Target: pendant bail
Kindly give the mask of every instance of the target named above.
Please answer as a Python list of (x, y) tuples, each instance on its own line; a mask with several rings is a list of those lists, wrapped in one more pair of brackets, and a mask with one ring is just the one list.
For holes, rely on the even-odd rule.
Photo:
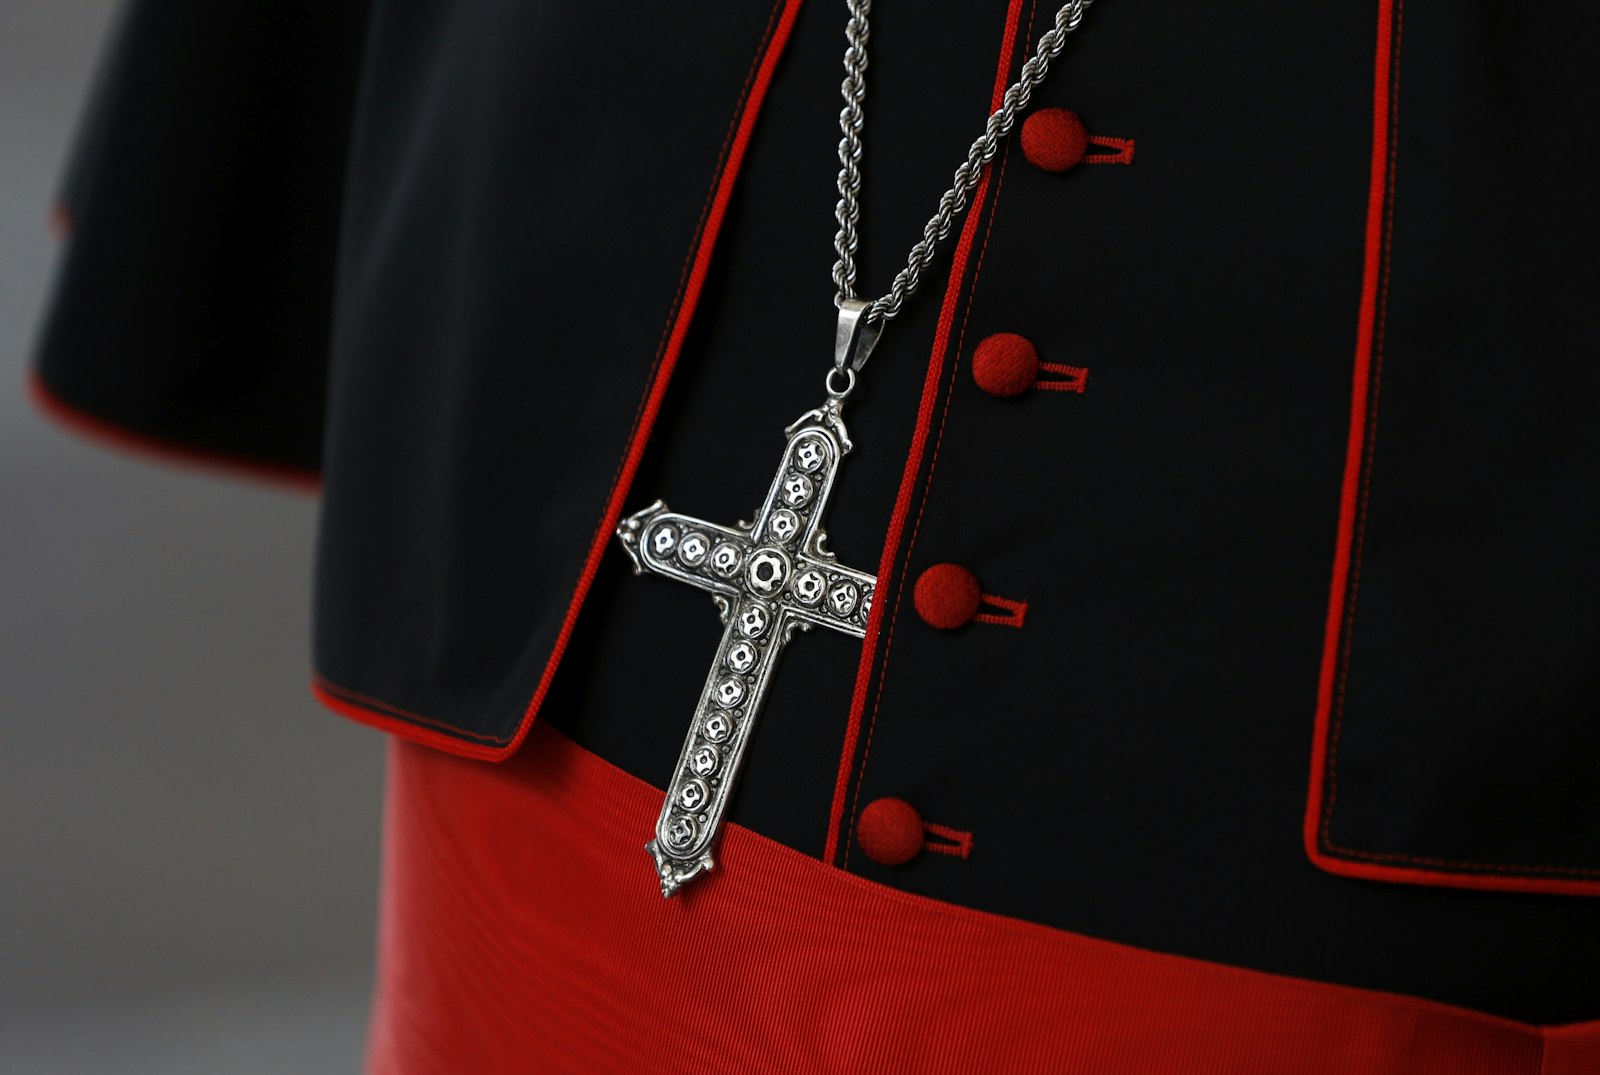
[(860, 299), (849, 298), (840, 300), (835, 342), (834, 366), (838, 370), (860, 371), (865, 364), (882, 333), (883, 321), (868, 321), (865, 315), (871, 304)]

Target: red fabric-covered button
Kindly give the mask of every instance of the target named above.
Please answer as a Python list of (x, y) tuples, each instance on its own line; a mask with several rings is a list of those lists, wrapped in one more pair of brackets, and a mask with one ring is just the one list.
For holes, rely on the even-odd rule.
[(924, 847), (924, 828), (921, 816), (909, 803), (897, 798), (881, 798), (869, 803), (863, 810), (857, 823), (857, 838), (866, 855), (875, 862), (887, 866), (903, 865), (917, 856)]
[(940, 629), (954, 629), (966, 624), (976, 616), (981, 606), (982, 596), (980, 585), (975, 575), (965, 567), (951, 563), (940, 563), (927, 568), (917, 579), (913, 594), (914, 605), (920, 617), (931, 626)]
[(1022, 150), (1028, 161), (1043, 170), (1051, 172), (1064, 172), (1076, 166), (1084, 159), (1089, 143), (1089, 134), (1084, 124), (1073, 112), (1058, 107), (1039, 110), (1027, 116), (1023, 123), (1020, 135)]
[(982, 340), (974, 351), (972, 365), (974, 379), (982, 390), (999, 397), (1013, 397), (1028, 392), (1038, 380), (1040, 361), (1036, 348), (1027, 338), (1011, 333), (997, 333)]

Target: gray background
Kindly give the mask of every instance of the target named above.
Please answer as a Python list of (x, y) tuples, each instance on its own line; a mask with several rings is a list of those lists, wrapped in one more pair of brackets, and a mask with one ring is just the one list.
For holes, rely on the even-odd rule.
[(320, 709), (307, 691), (313, 497), (108, 451), (61, 430), (29, 405), (23, 378), (57, 246), (45, 224), (68, 142), (115, 5), (107, 0), (0, 0), (0, 351), (8, 358), (0, 385), (0, 1073), (348, 1073), (359, 1070), (370, 994), (384, 737)]

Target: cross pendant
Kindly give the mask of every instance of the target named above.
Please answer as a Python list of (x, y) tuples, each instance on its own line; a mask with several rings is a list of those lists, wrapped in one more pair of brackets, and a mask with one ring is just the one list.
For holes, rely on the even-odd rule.
[(708, 674), (651, 840), (646, 846), (655, 861), (663, 896), (668, 897), (690, 879), (713, 868), (711, 849), (740, 768), (743, 755), (780, 653), (796, 631), (818, 625), (863, 638), (876, 582), (875, 576), (837, 564), (820, 524), (841, 459), (852, 447), (839, 411), (842, 399), (834, 395), (823, 407), (808, 412), (786, 429), (788, 440), (779, 469), (754, 521), (729, 527), (669, 511), (661, 500), (622, 521), (616, 532), (639, 575), (648, 570), (710, 591), (726, 626), (715, 659)]

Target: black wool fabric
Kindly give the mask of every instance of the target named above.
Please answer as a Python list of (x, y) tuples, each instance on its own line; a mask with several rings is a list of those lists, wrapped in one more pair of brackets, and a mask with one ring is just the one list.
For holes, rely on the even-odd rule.
[[(1541, 876), (1600, 883), (1600, 721), (1596, 721), (1600, 510), (1600, 332), (1585, 311), (1597, 281), (1590, 57), (1600, 15), (1575, 3), (1512, 11), (1480, 0), (1428, 9), (1249, 2), (1219, 7), (1100, 2), (1068, 44), (1032, 106), (1072, 109), (1095, 135), (1132, 140), (1132, 160), (1047, 173), (1009, 141), (993, 162), (963, 270), (952, 281), (953, 233), (917, 295), (889, 326), (844, 414), (858, 448), (845, 460), (824, 526), (842, 563), (890, 573), (870, 662), (858, 640), (818, 630), (796, 639), (780, 662), (729, 818), (808, 854), (823, 856), (843, 764), (843, 820), (833, 864), (885, 886), (1163, 952), (1420, 996), (1546, 1024), (1600, 1016), (1600, 896), (1516, 890)], [(788, 3), (335, 4), (255, 6), (133, 3), (101, 81), (62, 200), (74, 222), (36, 370), (68, 405), (177, 445), (320, 472), (324, 493), (316, 593), (315, 672), (353, 706), (444, 747), (510, 747), (559, 640), (592, 543), (614, 495), (630, 513), (653, 501), (726, 525), (751, 516), (773, 478), (787, 424), (822, 400), (831, 342), (842, 7), (807, 3), (781, 51), (713, 246), (702, 231), (736, 128)], [(874, 11), (861, 200), (861, 291), (885, 290), (986, 115), (1008, 39), (1012, 78), (1053, 12), (1029, 2), (942, 0)], [(539, 716), (643, 780), (667, 782), (722, 628), (705, 593), (635, 576), (607, 532), (607, 544)], [(970, 857), (926, 854), (895, 868), (872, 862), (850, 829), (862, 806), (885, 797), (973, 838)], [(1028, 603), (1025, 624), (933, 629), (915, 611), (913, 583), (930, 565), (963, 564), (990, 594)], [(1044, 360), (1088, 369), (1084, 391), (990, 396), (971, 377), (973, 349), (1000, 332), (1026, 336)], [(701, 252), (709, 269), (631, 487), (615, 484)], [(1345, 495), (1356, 361), (1363, 332), (1376, 340), (1365, 394), (1358, 504)], [(1354, 518), (1360, 573), (1335, 593), (1334, 666), (1325, 667), (1337, 535)], [(1447, 872), (1452, 885), (1343, 876), (1335, 868), (1369, 862)], [(1337, 673), (1338, 743), (1314, 733), (1327, 668)], [(1336, 754), (1337, 792), (1307, 803), (1317, 749)], [(1303, 843), (1307, 810), (1325, 820), (1320, 864)], [(885, 550), (903, 483), (909, 513)], [(927, 445), (906, 474), (920, 422)]]

